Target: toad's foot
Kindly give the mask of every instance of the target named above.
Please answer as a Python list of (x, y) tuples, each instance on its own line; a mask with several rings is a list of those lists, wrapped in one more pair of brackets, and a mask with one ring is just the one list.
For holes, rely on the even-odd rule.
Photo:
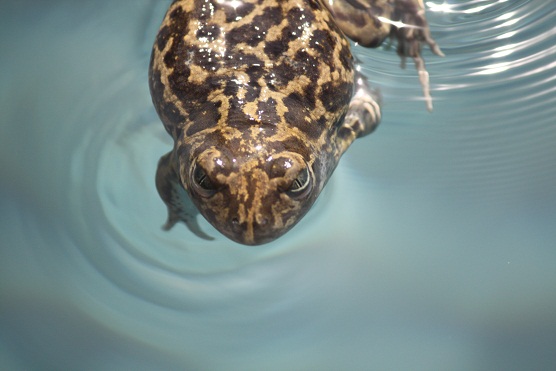
[(213, 238), (202, 231), (197, 221), (198, 210), (190, 199), (187, 193), (181, 185), (173, 165), (173, 153), (171, 152), (163, 156), (159, 160), (156, 177), (156, 186), (160, 196), (167, 206), (168, 212), (168, 219), (163, 228), (165, 231), (171, 229), (177, 222), (181, 221), (185, 223), (189, 230), (199, 237), (208, 240), (213, 240)]
[(444, 55), (435, 40), (431, 36), (429, 27), (425, 15), (424, 5), (421, 0), (397, 0), (395, 4), (394, 12), (392, 16), (393, 21), (379, 17), (382, 22), (391, 24), (390, 37), (397, 40), (397, 53), (402, 58), (401, 67), (405, 68), (405, 60), (408, 56), (413, 59), (418, 73), (424, 96), (426, 105), (428, 110), (432, 111), (433, 107), (429, 84), (429, 75), (426, 69), (424, 60), (421, 55), (421, 51), (423, 43), (427, 44), (433, 53), (439, 56), (443, 57)]
[(340, 145), (343, 153), (347, 148), (355, 138), (364, 136), (373, 132), (380, 122), (381, 116), (381, 97), (379, 91), (370, 87), (366, 77), (359, 72), (356, 72), (355, 81), (354, 94), (350, 102), (349, 108), (342, 125), (340, 129), (339, 139), (341, 140)]
[(422, 0), (330, 0), (325, 3), (334, 16), (335, 22), (346, 35), (360, 45), (366, 47), (378, 47), (388, 36), (392, 39), (397, 41), (397, 51), (402, 60), (402, 67), (405, 67), (405, 59), (409, 56), (414, 60), (419, 76), (428, 110), (432, 111), (432, 100), (429, 89), (429, 75), (425, 68), (425, 64), (421, 54), (422, 45), (427, 44), (435, 55), (444, 56), (436, 42), (431, 36), (425, 13), (424, 5)]

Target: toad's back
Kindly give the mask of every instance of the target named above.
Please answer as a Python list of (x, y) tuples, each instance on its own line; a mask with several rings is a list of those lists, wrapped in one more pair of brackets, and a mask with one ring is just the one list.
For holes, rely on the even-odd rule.
[[(348, 42), (338, 29), (327, 10), (318, 1), (306, 0), (279, 1), (275, 0), (219, 1), (174, 1), (168, 12), (155, 43), (150, 80), (155, 106), (168, 132), (177, 140), (183, 135), (191, 137), (202, 131), (220, 131), (222, 135), (237, 136), (249, 141), (249, 126), (268, 126), (269, 131), (278, 135), (294, 136), (317, 147), (322, 146), (317, 141), (325, 141), (327, 132), (344, 114), (351, 97), (353, 81), (352, 60)], [(285, 139), (267, 135), (270, 142)]]

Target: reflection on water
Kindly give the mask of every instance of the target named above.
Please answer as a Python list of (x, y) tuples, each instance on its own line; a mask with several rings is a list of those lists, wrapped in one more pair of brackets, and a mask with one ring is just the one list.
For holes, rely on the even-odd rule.
[(150, 46), (168, 2), (142, 0), (133, 2), (3, 2), (0, 6), (0, 125), (0, 369), (135, 369), (174, 368), (201, 369), (526, 369), (550, 369), (556, 362), (555, 230), (556, 210), (556, 126), (554, 1), (520, 1), (427, 2), (432, 32), (447, 56), (442, 59), (427, 58), (436, 110), (431, 115), (423, 109), (421, 91), (413, 69), (401, 70), (394, 51), (356, 49), (365, 73), (382, 92), (385, 104), (381, 129), (356, 143), (347, 153), (314, 210), (284, 238), (263, 247), (242, 247), (223, 238), (204, 221), (202, 227), (218, 239), (205, 242), (179, 226), (167, 233), (161, 230), (166, 214), (153, 186), (157, 157), (172, 145), (151, 105), (146, 76)]

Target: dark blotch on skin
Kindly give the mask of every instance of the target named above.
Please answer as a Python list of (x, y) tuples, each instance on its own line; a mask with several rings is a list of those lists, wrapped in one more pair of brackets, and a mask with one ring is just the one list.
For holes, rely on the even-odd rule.
[(318, 67), (320, 63), (316, 58), (310, 55), (304, 50), (299, 50), (296, 54), (294, 58), (295, 63), (293, 63), (294, 73), (295, 74), (303, 73), (303, 75), (309, 78), (313, 84), (316, 84), (320, 76), (319, 72)]
[(288, 124), (297, 128), (308, 135), (312, 139), (317, 139), (320, 135), (322, 128), (315, 125), (310, 118), (308, 111), (304, 108), (303, 103), (304, 99), (296, 93), (292, 93), (284, 98), (283, 101), (288, 110), (284, 116)]
[(314, 55), (319, 55), (327, 65), (332, 65), (331, 61), (333, 54), (329, 51), (333, 49), (334, 41), (330, 33), (322, 30), (315, 30), (309, 42), (310, 47), (315, 50)]
[(220, 29), (217, 25), (211, 24), (206, 24), (208, 25), (204, 25), (199, 29), (197, 30), (196, 35), (197, 38), (205, 38), (209, 41), (214, 41), (220, 34)]
[(290, 63), (286, 61), (283, 62), (275, 65), (274, 70), (274, 77), (268, 76), (266, 78), (267, 86), (275, 91), (285, 87), (296, 75), (292, 72), (292, 68)]
[(343, 83), (335, 84), (332, 82), (328, 82), (323, 85), (319, 97), (323, 104), (326, 109), (331, 112), (337, 112), (348, 105), (352, 95), (353, 84), (349, 83)]
[(282, 8), (278, 7), (270, 7), (266, 8), (262, 14), (258, 15), (253, 18), (253, 23), (259, 25), (259, 30), (265, 32), (271, 27), (280, 24), (282, 19)]
[(194, 9), (192, 13), (191, 12), (192, 17), (204, 21), (210, 18), (212, 9), (214, 9), (216, 5), (214, 0), (209, 1), (203, 0), (194, 0), (196, 5), (192, 8)]
[(167, 42), (171, 35), (171, 31), (170, 27), (166, 26), (165, 26), (160, 29), (160, 30), (157, 36), (156, 41), (157, 48), (160, 50), (163, 50)]
[(259, 84), (255, 82), (251, 81), (246, 88), (245, 99), (248, 102), (252, 102), (256, 100), (259, 97), (261, 89)]
[(237, 83), (231, 80), (228, 80), (226, 83), (223, 94), (227, 96), (227, 97), (231, 97), (236, 96), (239, 90), (239, 87)]
[(287, 19), (290, 25), (294, 28), (301, 30), (300, 28), (304, 23), (312, 24), (315, 19), (314, 13), (305, 11), (304, 9), (295, 7), (290, 10), (287, 15)]
[[(286, 58), (281, 58), (281, 63), (275, 64), (273, 71), (273, 76), (269, 75), (265, 77), (266, 83), (269, 88), (276, 91), (287, 86), (289, 82), (301, 76), (304, 76), (310, 79), (312, 84), (316, 85), (320, 75), (319, 72), (318, 65), (322, 63), (305, 51), (300, 49), (296, 54), (294, 58), (290, 59)], [(311, 97), (312, 91), (311, 89), (306, 97), (306, 104), (308, 104), (310, 109), (314, 108), (315, 102), (314, 95)]]
[(222, 86), (223, 82), (221, 78), (217, 76), (211, 75), (201, 84), (195, 84), (190, 82), (184, 78), (175, 70), (170, 76), (169, 80), (172, 91), (178, 98), (182, 105), (186, 109), (192, 109), (196, 110), (198, 107), (206, 102), (210, 93)]
[(264, 62), (255, 55), (251, 54), (247, 54), (242, 52), (237, 52), (234, 58), (234, 63), (236, 67), (240, 67), (244, 70), (248, 70), (250, 68), (257, 68), (264, 65)]
[(303, 31), (303, 26), (305, 22), (311, 23), (314, 19), (314, 15), (311, 13), (306, 13), (301, 9), (296, 7), (289, 10), (286, 17), (287, 21), (287, 25), (283, 28), (282, 33), (282, 40), (292, 41), (298, 39), (301, 35)]
[(178, 50), (178, 60), (176, 60), (176, 64), (178, 67), (183, 64), (187, 65), (191, 63), (201, 67), (206, 70), (212, 72), (216, 72), (222, 65), (221, 58), (219, 54), (212, 50), (207, 48), (193, 48), (190, 46), (184, 45), (184, 49)]
[(188, 19), (187, 14), (183, 12), (183, 10), (179, 7), (178, 7), (171, 12), (169, 17), (172, 22), (172, 31), (175, 35), (183, 34), (183, 32), (179, 33), (175, 33), (173, 32), (179, 31), (177, 32), (182, 31), (186, 29), (187, 27), (187, 23)]
[(200, 131), (216, 126), (219, 119), (220, 119), (221, 115), (218, 110), (221, 106), (221, 102), (208, 102), (203, 105), (202, 109), (194, 111), (190, 114), (188, 119), (193, 123), (187, 128), (186, 135), (191, 136)]
[(232, 97), (229, 99), (230, 105), (230, 109), (228, 112), (227, 125), (232, 128), (239, 129), (240, 131), (244, 131), (253, 125), (258, 123), (254, 119), (243, 112), (243, 105), (236, 97)]
[(264, 40), (267, 30), (273, 26), (278, 25), (281, 21), (281, 9), (278, 7), (270, 7), (265, 9), (264, 13), (261, 15), (255, 16), (251, 22), (240, 27), (232, 29), (226, 36), (226, 41), (231, 49), (240, 43), (244, 43), (250, 46), (254, 47)]
[(284, 139), (279, 142), (268, 142), (270, 147), (293, 152), (300, 154), (305, 160), (305, 161), (309, 161), (311, 156), (312, 150), (309, 145), (305, 142), (294, 136), (291, 136)]
[(264, 49), (265, 54), (272, 60), (277, 60), (288, 48), (288, 42), (287, 40), (285, 41), (281, 39), (276, 40), (272, 41), (266, 43)]
[(174, 65), (179, 57), (187, 54), (188, 50), (187, 46), (183, 45), (182, 36), (187, 33), (188, 21), (188, 16), (183, 12), (181, 8), (177, 8), (170, 14), (171, 24), (162, 28), (157, 37), (156, 43), (159, 50), (162, 51), (172, 37), (172, 45), (164, 57), (164, 64), (172, 69)]
[(281, 40), (287, 45), (290, 42), (297, 39), (299, 36), (301, 31), (296, 28), (292, 27), (293, 26), (289, 24), (283, 28), (281, 36)]
[(261, 31), (257, 29), (254, 24), (247, 24), (237, 28), (235, 28), (226, 34), (226, 41), (230, 48), (234, 48), (237, 44), (244, 43), (253, 47), (255, 46), (263, 40), (263, 35), (261, 35)]
[[(246, 72), (250, 78), (251, 81), (255, 82), (259, 80), (265, 73), (264, 67), (261, 65), (250, 65), (246, 70)], [(263, 63), (262, 60), (261, 63)]]
[(342, 47), (340, 54), (340, 60), (342, 64), (342, 65), (346, 70), (350, 70), (353, 69), (353, 58), (350, 51), (349, 44), (345, 43)]
[(281, 121), (280, 117), (277, 113), (276, 107), (277, 103), (274, 99), (270, 98), (266, 101), (260, 101), (257, 107), (259, 114), (263, 123), (268, 124), (275, 125)]
[[(157, 36), (156, 44), (159, 50), (162, 51), (168, 42), (170, 38), (173, 38), (173, 43), (170, 52), (174, 57), (177, 52), (181, 45), (182, 50), (183, 48), (182, 42), (180, 41), (182, 36), (187, 33), (189, 19), (187, 14), (183, 12), (181, 8), (175, 8), (170, 14), (170, 25), (162, 28)], [(165, 63), (167, 63), (166, 58), (165, 59)]]

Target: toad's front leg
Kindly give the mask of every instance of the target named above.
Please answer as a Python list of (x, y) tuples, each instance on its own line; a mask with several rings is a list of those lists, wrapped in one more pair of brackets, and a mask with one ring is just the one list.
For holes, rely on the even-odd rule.
[(366, 47), (377, 47), (389, 36), (397, 41), (397, 51), (402, 60), (402, 67), (404, 67), (406, 57), (410, 57), (414, 60), (419, 76), (428, 110), (432, 110), (432, 100), (429, 89), (429, 76), (426, 70), (424, 61), (421, 55), (422, 44), (427, 44), (436, 55), (443, 56), (442, 52), (431, 35), (425, 15), (423, 0), (324, 0), (333, 14), (337, 24), (348, 37)]
[(212, 240), (213, 238), (204, 233), (201, 229), (197, 221), (197, 217), (199, 213), (185, 190), (181, 185), (178, 176), (174, 167), (174, 154), (171, 152), (160, 158), (158, 165), (156, 177), (156, 186), (160, 196), (167, 206), (168, 214), (168, 218), (166, 223), (163, 227), (164, 230), (170, 230), (177, 222), (181, 221), (185, 223), (189, 230), (199, 237), (208, 240)]
[(338, 146), (340, 153), (344, 153), (355, 139), (372, 133), (376, 128), (380, 122), (381, 116), (381, 97), (378, 90), (371, 88), (366, 78), (359, 72), (355, 72), (355, 78), (354, 93), (350, 102), (348, 111), (341, 126), (338, 131)]

